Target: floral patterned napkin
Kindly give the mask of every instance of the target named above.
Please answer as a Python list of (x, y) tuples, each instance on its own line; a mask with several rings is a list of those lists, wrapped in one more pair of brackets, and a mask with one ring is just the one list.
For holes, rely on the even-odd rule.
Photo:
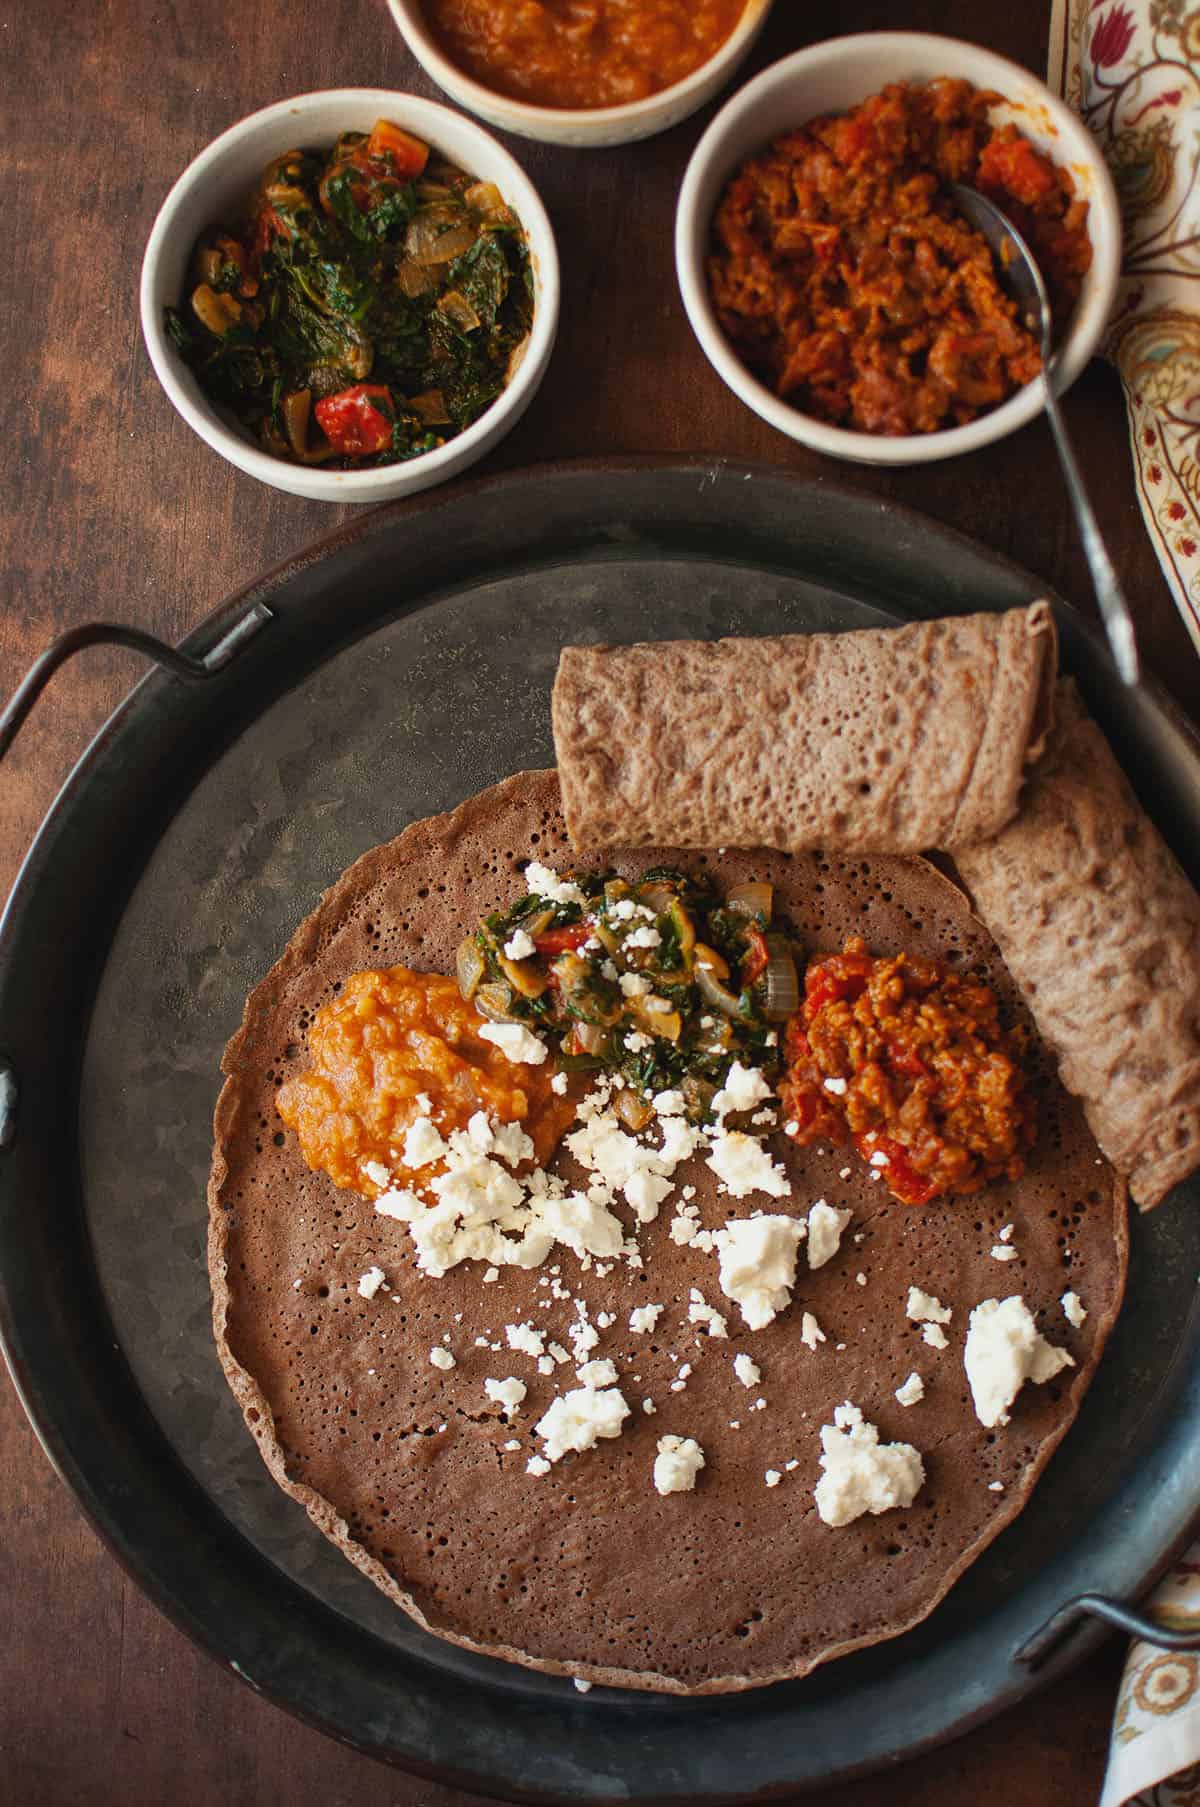
[(1125, 236), (1123, 274), (1104, 349), (1120, 371), (1126, 393), (1138, 493), (1144, 518), (1166, 578), (1198, 650), (1200, 646), (1200, 178), (1200, 0), (1053, 0), (1048, 83), (1076, 108), (1101, 142), (1121, 199)]
[[(1077, 109), (1101, 142), (1121, 199), (1125, 239), (1123, 274), (1104, 349), (1116, 365), (1125, 387), (1140, 507), (1168, 583), (1198, 649), (1200, 645), (1200, 191), (1200, 0), (1053, 0), (1048, 83)], [(1130, 1649), (1116, 1708), (1102, 1807), (1200, 1807), (1200, 1654), (1168, 1655), (1136, 1639)], [(1200, 1631), (1200, 1541), (1172, 1567), (1148, 1603), (1151, 1616), (1170, 1629)]]

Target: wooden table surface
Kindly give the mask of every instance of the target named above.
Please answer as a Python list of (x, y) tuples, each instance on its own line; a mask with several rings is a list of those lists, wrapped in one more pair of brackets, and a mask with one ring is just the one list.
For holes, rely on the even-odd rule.
[[(0, 315), (10, 377), (0, 388), (6, 468), (5, 605), (0, 614), (0, 691), (8, 693), (39, 649), (62, 628), (104, 615), (177, 639), (235, 586), (339, 523), (349, 511), (298, 501), (232, 471), (178, 420), (156, 384), (138, 332), (137, 281), (142, 248), (161, 197), (188, 161), (224, 127), (258, 106), (315, 88), (358, 84), (433, 93), (395, 33), (381, 0), (266, 0), (242, 9), (136, 0), (85, 5), (46, 0), (0, 17), (7, 178), (0, 190)], [(211, 1803), (242, 1807), (278, 1796), (291, 1807), (459, 1806), (467, 1796), (384, 1768), (291, 1721), (197, 1651), (144, 1600), (87, 1527), (47, 1463), (10, 1389), (0, 1383), (0, 1803)], [(484, 470), (585, 453), (707, 451), (813, 473), (834, 468), (771, 432), (726, 391), (695, 347), (679, 301), (670, 261), (673, 202), (685, 162), (707, 113), (649, 144), (594, 154), (512, 142), (544, 196), (559, 239), (565, 281), (560, 339), (546, 383), (528, 415)], [(1113, 1643), (1038, 1699), (902, 1771), (821, 1794), (828, 1807), (1021, 1801), (1027, 1807), (1093, 1802), (1102, 1776), (1122, 1651)], [(984, 539), (1090, 610), (1088, 583), (1046, 427), (1040, 421), (989, 450), (953, 463), (891, 473), (848, 468), (835, 475)], [(1121, 396), (1111, 372), (1093, 365), (1070, 394), (1065, 408), (1108, 538), (1134, 604), (1146, 663), (1194, 718), (1200, 717), (1200, 666), (1162, 581), (1136, 507)], [(0, 793), (0, 896), (70, 764), (141, 670), (132, 655), (95, 650), (61, 674), (7, 761)], [(967, 36), (1043, 70), (1048, 8), (978, 0), (967, 10), (946, 0), (845, 0), (835, 23), (846, 31), (901, 25)], [(748, 72), (812, 40), (809, 9), (781, 0)]]

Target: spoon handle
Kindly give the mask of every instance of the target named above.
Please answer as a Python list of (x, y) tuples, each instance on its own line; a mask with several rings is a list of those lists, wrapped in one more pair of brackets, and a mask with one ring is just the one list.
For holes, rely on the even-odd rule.
[(1045, 377), (1046, 411), (1053, 434), (1111, 650), (1121, 678), (1128, 686), (1136, 685), (1139, 680), (1139, 663), (1132, 618), (1128, 604), (1104, 542), (1078, 467), (1048, 371)]

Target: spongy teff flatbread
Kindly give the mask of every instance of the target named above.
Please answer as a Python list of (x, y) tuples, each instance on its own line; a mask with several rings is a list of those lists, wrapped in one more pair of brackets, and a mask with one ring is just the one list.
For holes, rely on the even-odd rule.
[[(479, 915), (519, 892), (522, 861), (570, 865), (554, 773), (521, 774), (363, 856), (325, 896), (248, 1003), (243, 1026), (227, 1049), (210, 1194), (214, 1324), (225, 1370), (273, 1475), (349, 1558), (427, 1628), (460, 1644), (541, 1669), (615, 1685), (698, 1693), (741, 1689), (804, 1673), (828, 1658), (899, 1633), (926, 1615), (970, 1561), (1015, 1515), (1074, 1416), (1120, 1304), (1126, 1254), (1124, 1190), (1099, 1159), (1078, 1110), (1047, 1074), (1040, 1080), (1042, 1133), (1023, 1183), (922, 1212), (895, 1205), (842, 1154), (778, 1150), (794, 1180), (796, 1215), (819, 1197), (854, 1210), (839, 1256), (813, 1274), (802, 1263), (794, 1303), (765, 1331), (749, 1335), (717, 1284), (716, 1257), (671, 1243), (672, 1200), (640, 1238), (646, 1266), (583, 1274), (573, 1254), (553, 1251), (569, 1294), (615, 1316), (593, 1355), (613, 1359), (633, 1412), (620, 1438), (560, 1462), (540, 1480), (525, 1473), (536, 1420), (573, 1372), (543, 1378), (532, 1359), (505, 1347), (504, 1325), (528, 1320), (562, 1340), (574, 1306), (552, 1301), (543, 1270), (507, 1269), (489, 1286), (474, 1263), (435, 1281), (416, 1272), (405, 1227), (306, 1169), (273, 1111), (276, 1086), (303, 1067), (306, 1024), (349, 972), (382, 963), (450, 971), (456, 942)], [(906, 861), (692, 853), (676, 862), (713, 870), (724, 883), (753, 874), (776, 884), (777, 906), (811, 948), (828, 949), (858, 930), (880, 951), (904, 947), (983, 966), (1012, 997), (994, 949), (954, 888), (928, 866)], [(816, 1517), (820, 1427), (844, 1399), (923, 1454), (928, 1478), (913, 1507), (831, 1530)], [(1079, 1365), (1048, 1386), (1024, 1388), (1008, 1426), (986, 1434), (972, 1413), (960, 1358), (971, 1306), (1019, 1292)], [(667, 1433), (698, 1438), (708, 1458), (695, 1492), (658, 1497), (651, 1482), (657, 1439)], [(953, 1307), (946, 1351), (930, 1348), (904, 1313), (912, 1282)], [(698, 1161), (676, 1181), (690, 1184), (709, 1228), (769, 1201), (717, 1199), (714, 1176)], [(707, 1340), (686, 1319), (691, 1287), (729, 1315), (729, 1341)], [(485, 1377), (524, 1379), (529, 1397), (511, 1425), (484, 1393)], [(652, 1302), (666, 1306), (653, 1336), (630, 1334), (630, 1309)], [(1068, 1327), (1058, 1301), (1070, 1286), (1089, 1312), (1081, 1332)], [(912, 1370), (924, 1377), (926, 1400), (906, 1409), (893, 1396)], [(732, 1370), (739, 1349), (760, 1365), (762, 1382), (748, 1392)], [(802, 1311), (814, 1313), (828, 1340), (813, 1352), (799, 1337)], [(1007, 1222), (1019, 1258), (1002, 1265), (989, 1252)], [(457, 1367), (443, 1374), (428, 1359), (448, 1331)], [(356, 1282), (377, 1264), (389, 1288), (365, 1300)], [(617, 856), (627, 875), (671, 854)], [(683, 1390), (670, 1390), (683, 1362), (693, 1366)]]

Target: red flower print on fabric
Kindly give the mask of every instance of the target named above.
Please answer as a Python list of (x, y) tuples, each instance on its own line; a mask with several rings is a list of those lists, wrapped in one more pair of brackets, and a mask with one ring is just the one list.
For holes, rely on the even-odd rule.
[(1134, 36), (1135, 27), (1132, 12), (1125, 5), (1117, 5), (1099, 19), (1091, 38), (1090, 53), (1093, 64), (1098, 68), (1108, 67), (1119, 63), (1124, 57)]

